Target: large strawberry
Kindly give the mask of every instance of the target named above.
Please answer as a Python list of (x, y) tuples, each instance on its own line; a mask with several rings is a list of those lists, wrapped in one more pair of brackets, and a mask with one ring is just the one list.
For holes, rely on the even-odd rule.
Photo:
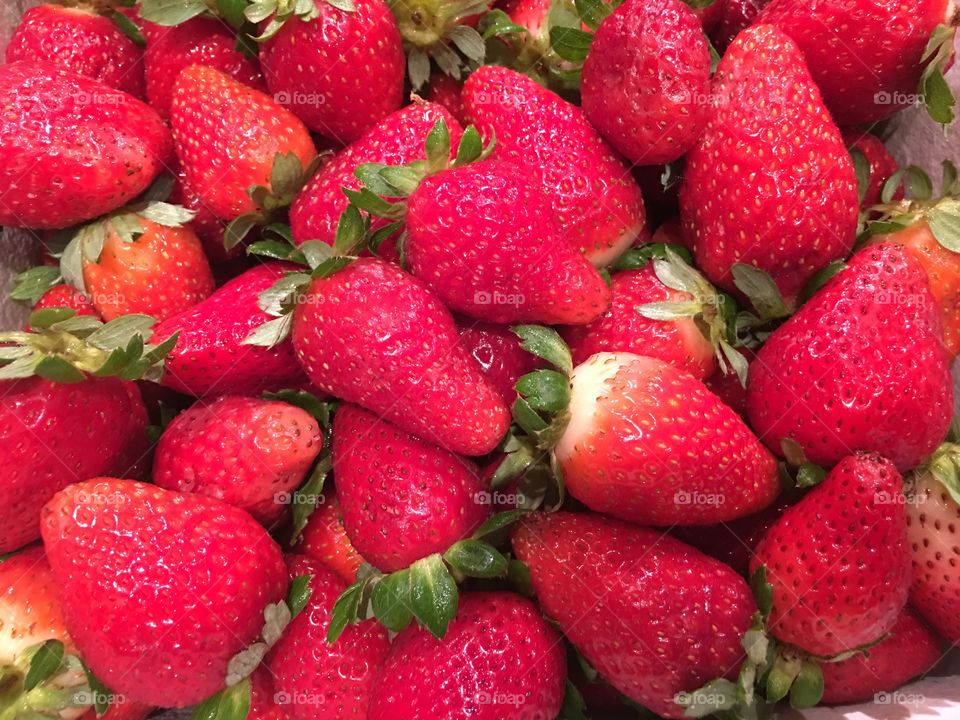
[(63, 228), (101, 215), (119, 207), (146, 190), (171, 154), (171, 136), (155, 112), (134, 97), (98, 82), (48, 64), (22, 61), (0, 67), (0, 105), (5, 109), (0, 123), (0, 135), (5, 139), (0, 148), (0, 194), (4, 198), (0, 212), (0, 225), (41, 228)]
[(460, 343), (477, 362), (484, 375), (497, 389), (509, 405), (516, 397), (515, 384), (520, 377), (534, 370), (540, 364), (538, 358), (523, 349), (517, 336), (506, 326), (485, 323), (469, 320), (465, 320), (459, 323), (460, 331)]
[(880, 452), (903, 471), (917, 465), (943, 440), (950, 423), (953, 390), (936, 308), (924, 270), (911, 254), (898, 245), (887, 243), (865, 247), (793, 316), (767, 339), (749, 370), (747, 409), (752, 426), (774, 452), (781, 453), (784, 438), (798, 443), (812, 462), (822, 465), (833, 465), (854, 450)]
[(910, 584), (910, 565), (901, 476), (890, 462), (877, 455), (851, 455), (842, 460), (818, 485), (780, 517), (757, 546), (750, 570), (766, 567), (766, 577), (773, 590), (773, 605), (769, 620), (770, 632), (777, 638), (819, 656), (831, 656), (847, 652), (876, 641), (891, 629), (906, 602)]
[(529, 165), (536, 169), (543, 187), (553, 201), (559, 225), (569, 233), (575, 245), (596, 265), (608, 264), (630, 245), (646, 237), (645, 214), (640, 191), (626, 166), (589, 123), (582, 111), (528, 77), (503, 67), (483, 66), (465, 82), (462, 98), (467, 116), (487, 139), (495, 137), (497, 157)]
[(376, 680), (370, 705), (369, 720), (393, 720), (397, 718), (430, 718), (434, 720), (456, 720), (467, 717), (477, 720), (525, 720), (556, 717), (563, 699), (566, 664), (560, 637), (529, 600), (508, 592), (464, 593), (457, 615), (445, 636), (439, 640), (422, 628), (410, 627), (396, 637), (386, 661)]
[(333, 490), (324, 488), (322, 504), (309, 517), (301, 533), (300, 543), (294, 546), (297, 551), (330, 567), (348, 583), (352, 583), (356, 580), (357, 572), (364, 561), (352, 544), (344, 529), (339, 502)]
[(165, 707), (187, 707), (223, 689), (230, 659), (257, 639), (263, 626), (266, 606), (283, 601), (288, 579), (280, 550), (262, 527), (245, 512), (210, 498), (179, 493), (132, 481), (98, 477), (61, 490), (43, 509), (42, 524), (43, 541), (57, 582), (67, 628), (85, 662), (108, 687), (135, 700)]
[(682, 718), (684, 709), (673, 700), (678, 693), (693, 691), (712, 678), (734, 676), (743, 657), (741, 639), (757, 609), (746, 582), (727, 566), (674, 539), (651, 530), (594, 515), (563, 513), (537, 513), (524, 518), (513, 535), (513, 546), (518, 558), (529, 567), (531, 581), (539, 603), (594, 668), (620, 692), (663, 717)]
[(710, 280), (727, 290), (734, 290), (732, 267), (738, 263), (753, 265), (769, 273), (788, 302), (798, 294), (809, 277), (833, 260), (847, 256), (852, 247), (857, 226), (858, 202), (855, 172), (839, 132), (821, 102), (819, 91), (806, 69), (800, 51), (789, 38), (771, 26), (760, 25), (742, 32), (721, 60), (714, 81), (715, 108), (703, 134), (688, 155), (680, 197), (684, 230), (693, 242), (698, 265)]

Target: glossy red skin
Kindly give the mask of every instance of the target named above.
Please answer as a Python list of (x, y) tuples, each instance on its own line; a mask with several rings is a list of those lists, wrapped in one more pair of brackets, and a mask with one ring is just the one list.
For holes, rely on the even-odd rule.
[[(312, 177), (293, 202), (290, 212), (290, 223), (294, 239), (298, 244), (311, 240), (320, 240), (332, 246), (340, 216), (349, 203), (341, 188), (358, 190), (362, 185), (354, 174), (355, 167), (365, 163), (380, 163), (390, 165), (402, 165), (425, 157), (424, 143), (428, 133), (441, 118), (446, 123), (451, 136), (451, 152), (454, 153), (462, 134), (462, 127), (445, 108), (433, 103), (415, 102), (385, 118), (356, 141), (340, 151)], [(385, 225), (386, 221), (374, 222), (374, 227)]]
[(292, 492), (302, 484), (310, 468), (323, 446), (323, 437), (314, 417), (298, 407), (279, 401), (233, 396), (228, 396), (209, 402), (201, 402), (175, 417), (165, 430), (155, 450), (152, 479), (160, 487), (213, 497), (245, 510), (267, 527), (276, 522), (285, 514)]
[(721, 60), (713, 83), (717, 105), (702, 135), (688, 155), (679, 199), (684, 230), (693, 243), (698, 268), (715, 284), (730, 292), (736, 291), (730, 270), (735, 263), (753, 264), (769, 273), (786, 299), (795, 298), (810, 277), (833, 260), (849, 255), (856, 232), (859, 202), (852, 161), (795, 44), (772, 26), (753, 26), (739, 35)]
[(169, 388), (197, 397), (223, 394), (254, 395), (266, 390), (274, 390), (303, 385), (305, 379), (294, 354), (291, 341), (285, 340), (272, 349), (242, 344), (243, 340), (255, 329), (272, 318), (262, 311), (257, 304), (259, 294), (270, 287), (294, 266), (268, 262), (245, 271), (218, 289), (203, 302), (156, 325), (152, 341), (157, 344), (176, 332), (180, 333), (176, 346), (167, 357), (162, 383)]
[(611, 248), (621, 248), (646, 238), (645, 212), (639, 188), (623, 162), (590, 124), (582, 111), (526, 76), (504, 67), (484, 66), (472, 74), (464, 84), (462, 97), (467, 117), (487, 139), (496, 135), (496, 158), (515, 161), (538, 169), (544, 189), (554, 202), (558, 224), (569, 232), (573, 241), (589, 259), (610, 261)]
[(757, 18), (757, 22), (774, 25), (791, 37), (804, 53), (807, 67), (820, 88), (824, 101), (839, 125), (855, 125), (883, 119), (912, 104), (923, 68), (921, 57), (934, 29), (938, 24), (947, 22), (948, 0), (922, 0), (907, 5), (891, 0), (773, 0)]
[(267, 84), (273, 96), (283, 105), (298, 116), (310, 129), (342, 144), (348, 144), (360, 138), (364, 133), (402, 105), (406, 62), (398, 29), (390, 9), (382, 0), (357, 0), (354, 11), (347, 12), (324, 2), (316, 6), (318, 18), (305, 22), (294, 16), (287, 19), (276, 35), (260, 44), (259, 56)]
[(147, 42), (144, 54), (144, 61), (147, 97), (151, 105), (165, 119), (169, 119), (174, 85), (178, 75), (187, 67), (194, 64), (212, 67), (243, 84), (260, 91), (267, 91), (257, 60), (248, 57), (236, 49), (237, 39), (223, 20), (205, 17), (195, 17), (175, 26), (163, 26), (143, 21), (143, 33)]
[(692, 12), (697, 18), (701, 25), (704, 34), (708, 34), (713, 31), (720, 20), (722, 12), (722, 8), (726, 3), (727, 0), (715, 0), (705, 7), (699, 8), (691, 7)]
[(718, 20), (716, 26), (708, 31), (709, 36), (715, 47), (721, 52), (725, 51), (739, 33), (754, 22), (757, 16), (769, 2), (769, 0), (716, 0), (715, 5), (720, 7)]
[(290, 624), (267, 658), (267, 666), (272, 676), (280, 707), (294, 720), (366, 720), (375, 678), (385, 659), (390, 647), (386, 630), (373, 619), (354, 625), (348, 625), (335, 643), (329, 644), (326, 637), (333, 603), (348, 586), (335, 572), (317, 561), (301, 556), (293, 556), (288, 559), (291, 577), (310, 574), (311, 595), (305, 608)]
[[(101, 720), (145, 720), (155, 709), (154, 707), (143, 703), (139, 703), (125, 698), (120, 703), (115, 696), (103, 715), (98, 716), (95, 708), (91, 708), (81, 716), (81, 720)], [(255, 720), (257, 719), (248, 715), (248, 720)], [(270, 720), (283, 720), (281, 717)]]
[(823, 704), (847, 703), (873, 700), (878, 694), (892, 691), (933, 668), (942, 656), (942, 641), (928, 628), (908, 605), (901, 612), (889, 635), (879, 643), (871, 647), (867, 655), (861, 654), (836, 663), (821, 663), (824, 680)]
[(873, 453), (846, 456), (823, 481), (783, 514), (762, 539), (751, 561), (751, 574), (764, 565), (767, 579), (773, 588), (773, 608), (767, 625), (775, 637), (815, 655), (832, 656), (871, 643), (890, 630), (906, 602), (910, 584), (910, 561), (900, 473), (889, 461)]
[(298, 118), (283, 108), (268, 95), (253, 89), (210, 67), (191, 65), (179, 74), (173, 88), (170, 119), (177, 155), (188, 183), (215, 216), (227, 221), (257, 208), (247, 192), (251, 185), (270, 186), (271, 169), (277, 153), (294, 153), (304, 168), (316, 157), (316, 151), (307, 129)]
[(47, 64), (22, 61), (1, 66), (0, 75), (0, 105), (5, 109), (0, 122), (0, 135), (5, 139), (0, 149), (0, 190), (3, 194), (0, 225), (50, 229), (70, 226), (120, 207), (146, 189), (161, 170), (172, 152), (171, 136), (157, 114), (145, 104), (127, 94), (80, 75)]
[(589, 322), (606, 310), (610, 301), (610, 287), (555, 221), (550, 198), (542, 191), (532, 170), (512, 163), (490, 160), (436, 173), (424, 179), (407, 201), (406, 267), (454, 311), (489, 322), (500, 323), (577, 324)]
[(284, 699), (275, 690), (272, 676), (266, 666), (262, 665), (250, 676), (251, 689), (250, 694), (250, 708), (245, 720), (289, 720), (289, 716), (281, 705), (277, 704), (278, 699)]
[(8, 64), (19, 60), (47, 62), (97, 81), (140, 98), (144, 97), (144, 72), (141, 50), (111, 19), (80, 8), (69, 8), (51, 4), (43, 4), (27, 9), (23, 14), (6, 48), (5, 59)]
[(525, 516), (513, 532), (513, 548), (518, 558), (529, 566), (533, 586), (542, 609), (559, 624), (565, 635), (608, 682), (631, 699), (665, 718), (681, 718), (684, 709), (673, 701), (678, 692), (695, 690), (714, 677), (734, 677), (743, 655), (740, 640), (757, 608), (745, 581), (729, 567), (672, 538), (655, 531), (595, 515), (561, 512), (552, 514), (538, 513)]
[(450, 76), (442, 73), (433, 74), (426, 89), (425, 100), (444, 106), (463, 127), (469, 124), (465, 116), (461, 95), (463, 83)]
[(362, 258), (329, 277), (315, 279), (306, 292), (306, 299), (294, 309), (292, 336), (297, 356), (310, 381), (323, 391), (371, 411), (401, 428), (457, 454), (484, 455), (495, 448), (509, 426), (509, 412), (495, 387), (484, 377), (473, 359), (461, 348), (455, 323), (443, 304), (421, 283), (392, 264), (373, 258)]
[(584, 113), (606, 140), (633, 164), (654, 165), (675, 161), (691, 148), (704, 128), (711, 107), (710, 84), (711, 59), (701, 22), (682, 0), (625, 0), (597, 29), (582, 71), (581, 97)]
[(180, 205), (196, 213), (189, 224), (201, 242), (205, 254), (210, 264), (221, 264), (242, 256), (244, 248), (243, 242), (228, 251), (224, 245), (224, 233), (227, 223), (217, 218), (191, 186), (179, 162), (175, 160), (170, 170), (175, 179), (167, 202)]
[(163, 707), (188, 707), (223, 688), (229, 659), (254, 641), (263, 627), (263, 608), (284, 599), (288, 578), (279, 547), (256, 521), (241, 510), (209, 498), (165, 490), (144, 483), (110, 478), (97, 478), (62, 489), (43, 509), (41, 525), (46, 552), (58, 584), (66, 625), (87, 665), (110, 689), (136, 701)]
[(69, 653), (73, 651), (72, 643), (66, 629), (60, 604), (57, 595), (57, 585), (42, 546), (36, 545), (10, 556), (0, 563), (0, 661), (5, 665), (12, 665), (26, 649), (50, 639), (56, 639), (66, 644)]
[(493, 384), (509, 406), (517, 396), (515, 385), (519, 378), (541, 366), (539, 359), (522, 348), (518, 337), (508, 326), (491, 324), (466, 319), (460, 323), (460, 343), (477, 362), (488, 381)]
[[(881, 202), (881, 195), (884, 184), (898, 169), (897, 163), (880, 139), (876, 136), (858, 129), (853, 128), (843, 131), (843, 139), (849, 149), (855, 148), (861, 151), (869, 164), (869, 181), (867, 189), (861, 202), (861, 208), (866, 209)], [(901, 200), (903, 196), (903, 190), (901, 186), (893, 195), (892, 200)]]
[(413, 436), (355, 406), (341, 405), (334, 416), (332, 457), (344, 527), (352, 544), (368, 562), (384, 572), (397, 571), (428, 555), (444, 552), (457, 541), (471, 535), (491, 514), (490, 506), (480, 501), (488, 487), (474, 463)]
[(556, 717), (563, 701), (566, 663), (561, 637), (543, 618), (538, 609), (528, 600), (511, 592), (472, 592), (460, 594), (457, 615), (442, 640), (437, 640), (425, 629), (412, 625), (397, 636), (375, 686), (368, 720), (394, 720), (398, 718), (429, 718), (433, 720), (456, 720), (467, 717), (473, 720), (536, 720)]
[(939, 315), (922, 268), (909, 252), (898, 245), (887, 243), (866, 247), (850, 260), (846, 269), (834, 277), (764, 343), (750, 369), (746, 409), (752, 426), (775, 453), (781, 454), (781, 440), (789, 437), (799, 443), (812, 463), (830, 467), (852, 451), (881, 452), (902, 471), (915, 467), (932, 452), (947, 434), (953, 405), (953, 390), (949, 370), (949, 357), (943, 345)]
[[(710, 391), (719, 397), (721, 401), (742, 417), (747, 418), (747, 391), (736, 373), (731, 371), (725, 373), (718, 367), (715, 372), (705, 379), (704, 383)], [(756, 355), (754, 351), (748, 348), (742, 347), (736, 349), (748, 360), (748, 374)]]
[[(572, 381), (571, 422), (554, 452), (570, 494), (593, 510), (643, 525), (707, 525), (747, 516), (771, 505), (781, 488), (775, 459), (739, 417), (716, 397), (698, 379), (659, 360), (625, 353), (598, 355), (576, 369)], [(615, 373), (600, 386), (581, 380), (588, 367), (599, 364)], [(578, 405), (578, 398), (589, 395), (597, 400), (594, 406)]]
[(33, 311), (49, 308), (65, 307), (74, 310), (78, 316), (88, 316), (99, 317), (97, 311), (86, 295), (72, 286), (62, 283), (53, 287), (45, 293), (41, 297), (33, 307)]
[(55, 493), (67, 485), (105, 472), (130, 473), (147, 450), (147, 414), (136, 386), (113, 378), (93, 379), (74, 384), (59, 384), (37, 377), (0, 383), (0, 455), (7, 460), (0, 492), (0, 501), (5, 509), (0, 527), (0, 552), (10, 552), (40, 537), (39, 521), (40, 509)]
[(340, 504), (332, 489), (328, 490), (324, 488), (324, 501), (310, 516), (302, 532), (300, 544), (296, 545), (297, 551), (330, 567), (347, 583), (354, 583), (357, 572), (364, 560), (351, 543), (343, 526)]
[(575, 366), (598, 352), (630, 352), (660, 359), (700, 379), (707, 377), (717, 368), (712, 346), (690, 319), (663, 321), (646, 318), (636, 310), (637, 306), (652, 302), (670, 301), (677, 302), (693, 300), (691, 295), (667, 287), (659, 280), (651, 264), (642, 269), (618, 271), (611, 276), (612, 301), (607, 311), (589, 324), (562, 329), (562, 335), (570, 348)]

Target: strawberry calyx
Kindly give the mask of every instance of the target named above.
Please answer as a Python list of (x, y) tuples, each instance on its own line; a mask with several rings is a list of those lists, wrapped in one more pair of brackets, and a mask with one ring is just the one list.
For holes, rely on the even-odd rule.
[(955, 504), (960, 505), (960, 445), (952, 442), (946, 442), (938, 447), (924, 465), (915, 471), (915, 475), (925, 474), (929, 473), (946, 491)]
[[(309, 22), (319, 17), (319, 10), (314, 0), (253, 0), (243, 11), (243, 15), (248, 22), (256, 26), (270, 18), (260, 34), (252, 39), (258, 42), (263, 42), (273, 37), (289, 19), (295, 17), (304, 22)], [(353, 0), (321, 0), (332, 7), (343, 12), (352, 13), (356, 12), (356, 6)], [(229, 2), (229, 0), (218, 0), (218, 2)]]
[(945, 127), (952, 123), (955, 116), (954, 107), (956, 103), (952, 90), (944, 77), (953, 55), (953, 46), (957, 25), (960, 21), (960, 11), (951, 3), (947, 3), (951, 11), (951, 16), (935, 27), (920, 59), (925, 65), (918, 84), (917, 92), (932, 119)]
[(809, 461), (801, 445), (791, 438), (783, 438), (780, 444), (784, 460), (779, 463), (779, 468), (785, 492), (808, 489), (816, 486), (825, 479), (827, 472), (824, 468)]

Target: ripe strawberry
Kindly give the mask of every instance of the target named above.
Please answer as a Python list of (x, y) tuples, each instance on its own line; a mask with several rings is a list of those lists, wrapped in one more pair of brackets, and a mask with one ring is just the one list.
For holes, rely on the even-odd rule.
[(284, 402), (244, 397), (226, 396), (207, 403), (201, 401), (179, 415), (167, 426), (156, 448), (152, 476), (155, 483), (161, 487), (213, 497), (247, 511), (257, 520), (268, 526), (281, 518), (287, 505), (284, 498), (300, 486), (324, 443), (316, 420), (306, 411)]
[(684, 230), (693, 241), (698, 266), (711, 281), (728, 291), (735, 290), (731, 270), (735, 263), (751, 264), (769, 273), (788, 302), (797, 295), (809, 278), (832, 260), (848, 255), (857, 229), (858, 199), (853, 164), (794, 43), (776, 29), (765, 25), (751, 27), (736, 39), (718, 66), (714, 84), (716, 107), (702, 135), (688, 155), (680, 197)]
[(751, 572), (764, 565), (767, 579), (773, 589), (773, 608), (768, 620), (771, 634), (814, 655), (829, 656), (843, 653), (875, 641), (891, 629), (906, 602), (910, 584), (910, 563), (900, 475), (889, 461), (877, 455), (851, 455), (843, 459), (824, 480), (781, 516), (759, 543), (751, 563)]
[(716, 26), (709, 30), (708, 34), (714, 46), (721, 52), (726, 50), (740, 32), (752, 24), (757, 16), (771, 0), (716, 0), (711, 7), (719, 7), (719, 15)]
[(710, 108), (710, 54), (701, 23), (683, 0), (625, 0), (596, 30), (582, 72), (582, 105), (586, 116), (608, 142), (633, 164), (652, 165), (673, 162), (693, 146), (706, 124)]
[(272, 188), (271, 172), (277, 155), (293, 153), (305, 168), (317, 154), (312, 141), (302, 122), (267, 95), (251, 88), (210, 67), (191, 65), (179, 74), (173, 88), (170, 117), (177, 154), (188, 182), (204, 204), (218, 217), (226, 221), (259, 208), (246, 191), (253, 186), (263, 186), (279, 192), (279, 188)]
[(60, 640), (70, 649), (72, 644), (64, 623), (60, 603), (57, 597), (57, 585), (42, 546), (28, 548), (5, 559), (0, 564), (0, 664), (10, 666), (29, 648), (50, 639)]
[(245, 720), (289, 720), (289, 716), (283, 707), (276, 701), (284, 699), (276, 693), (272, 677), (266, 666), (261, 665), (250, 677), (250, 708)]
[(177, 391), (196, 396), (227, 394), (254, 395), (266, 390), (300, 386), (304, 379), (289, 340), (269, 348), (246, 344), (244, 340), (256, 328), (272, 318), (258, 306), (258, 295), (269, 288), (293, 267), (277, 263), (270, 263), (247, 270), (215, 291), (210, 297), (192, 308), (157, 324), (154, 329), (153, 342), (158, 343), (176, 333), (180, 333), (177, 345), (168, 356), (162, 381), (164, 385)]
[(333, 644), (327, 642), (327, 632), (334, 603), (347, 586), (332, 570), (318, 562), (301, 556), (293, 556), (288, 559), (291, 576), (310, 575), (311, 595), (304, 610), (292, 621), (268, 657), (268, 668), (273, 678), (278, 704), (294, 720), (366, 720), (375, 678), (390, 648), (386, 630), (371, 620), (347, 627)]
[(923, 268), (907, 251), (897, 245), (886, 243), (865, 248), (851, 259), (847, 268), (831, 279), (800, 310), (768, 338), (750, 367), (746, 408), (752, 425), (773, 452), (782, 453), (781, 443), (786, 437), (800, 444), (810, 462), (830, 467), (855, 450), (881, 452), (903, 471), (917, 465), (942, 441), (949, 427), (953, 396), (946, 351), (942, 344), (937, 312)]
[(67, 7), (51, 4), (43, 4), (27, 9), (22, 16), (6, 48), (5, 57), (7, 63), (23, 60), (49, 63), (102, 83), (140, 98), (144, 97), (144, 72), (141, 52), (137, 45), (109, 18), (82, 7)]
[(506, 326), (478, 322), (469, 320), (460, 323), (460, 343), (477, 362), (482, 372), (487, 379), (499, 392), (507, 404), (511, 404), (517, 395), (515, 385), (520, 377), (536, 369), (540, 364), (537, 358), (522, 348), (518, 337)]
[[(867, 163), (869, 174), (869, 180), (860, 202), (861, 208), (866, 209), (880, 202), (882, 189), (887, 180), (897, 171), (898, 165), (881, 140), (874, 135), (857, 129), (848, 129), (843, 132), (842, 137), (849, 150), (857, 150), (862, 153)], [(898, 189), (893, 199), (898, 200), (903, 197), (903, 189)]]
[(0, 224), (14, 227), (59, 228), (70, 226), (116, 209), (146, 190), (172, 152), (170, 134), (154, 111), (132, 96), (66, 70), (46, 64), (22, 61), (3, 65), (0, 71), (0, 105), (4, 108), (0, 129), (4, 141), (0, 150), (0, 191), (4, 199), (0, 214)]
[(48, 308), (63, 307), (75, 310), (77, 315), (99, 317), (96, 309), (86, 294), (67, 284), (61, 282), (45, 292), (33, 307), (34, 311)]
[(465, 81), (462, 97), (466, 114), (486, 139), (496, 136), (496, 158), (515, 161), (535, 168), (547, 193), (553, 200), (558, 224), (569, 232), (573, 241), (594, 265), (609, 264), (628, 247), (646, 237), (645, 214), (640, 192), (628, 169), (586, 119), (582, 111), (528, 77), (503, 67), (483, 66)]
[(260, 525), (241, 510), (209, 498), (170, 491), (127, 480), (97, 478), (62, 489), (43, 509), (41, 525), (46, 551), (59, 588), (66, 625), (87, 665), (108, 687), (137, 701), (165, 707), (187, 707), (223, 689), (229, 660), (259, 637), (267, 604), (283, 601), (288, 577), (279, 548)]
[[(260, 59), (267, 84), (276, 101), (299, 117), (310, 129), (342, 144), (351, 143), (403, 104), (405, 59), (396, 23), (387, 5), (381, 0), (354, 0), (355, 10), (347, 11), (324, 0), (308, 3), (317, 16), (310, 19), (293, 16), (282, 21), (282, 26), (260, 45)], [(269, 27), (264, 34), (274, 32)]]
[(459, 344), (455, 323), (443, 304), (421, 283), (392, 264), (373, 258), (361, 258), (332, 276), (315, 279), (294, 311), (292, 333), (296, 353), (310, 381), (323, 391), (366, 408), (403, 429), (458, 454), (481, 455), (492, 451), (508, 428), (510, 414), (496, 390), (483, 376), (476, 364)]
[(780, 491), (776, 461), (738, 416), (692, 376), (657, 359), (624, 353), (597, 353), (575, 369), (571, 379), (570, 420), (554, 451), (569, 493), (593, 510), (644, 525), (712, 524), (748, 515), (769, 506)]
[(477, 592), (462, 594), (457, 615), (440, 641), (423, 628), (411, 626), (396, 636), (386, 661), (376, 681), (370, 706), (369, 720), (393, 720), (397, 718), (430, 718), (434, 720), (452, 720), (469, 717), (473, 720), (522, 720), (557, 717), (563, 699), (566, 667), (563, 647), (558, 633), (550, 627), (530, 601), (509, 592)]
[(715, 0), (702, 7), (693, 7), (691, 4), (691, 10), (700, 22), (704, 34), (708, 35), (713, 32), (720, 21), (722, 14), (722, 9), (728, 0)]
[(0, 552), (9, 552), (37, 539), (40, 534), (38, 520), (41, 507), (59, 490), (70, 484), (105, 472), (130, 473), (147, 449), (147, 414), (134, 384), (111, 378), (99, 378), (73, 384), (59, 384), (37, 377), (0, 382), (0, 456), (10, 459), (0, 488), (0, 501), (6, 509), (0, 527)]
[(866, 654), (858, 654), (841, 662), (820, 664), (824, 679), (823, 702), (828, 704), (875, 701), (878, 695), (889, 692), (932, 669), (942, 657), (941, 640), (923, 623), (912, 609), (904, 607), (886, 638), (869, 649)]
[(333, 491), (324, 488), (324, 502), (310, 516), (301, 534), (301, 543), (296, 546), (297, 551), (330, 567), (347, 583), (353, 583), (356, 579), (357, 572), (364, 560), (351, 543), (344, 529), (339, 501)]
[(431, 79), (424, 98), (431, 102), (442, 106), (447, 109), (454, 118), (462, 125), (470, 124), (466, 121), (461, 95), (462, 91), (462, 83), (447, 74), (435, 74)]
[(532, 584), (539, 603), (594, 668), (618, 690), (660, 716), (682, 718), (684, 709), (673, 701), (676, 693), (694, 690), (715, 677), (733, 677), (743, 656), (740, 641), (757, 609), (746, 582), (727, 566), (661, 533), (595, 515), (561, 512), (552, 514), (536, 513), (524, 517), (514, 532), (513, 547), (517, 557), (529, 567)]
[(240, 243), (228, 251), (224, 244), (224, 235), (227, 223), (217, 217), (204, 203), (191, 186), (179, 162), (175, 160), (170, 169), (175, 179), (168, 199), (170, 203), (179, 205), (194, 213), (193, 217), (189, 222), (190, 228), (194, 231), (201, 243), (206, 257), (211, 264), (221, 264), (240, 256), (244, 248)]
[[(120, 699), (114, 695), (110, 697), (112, 701), (104, 714), (98, 716), (95, 708), (90, 708), (81, 716), (81, 720), (118, 720), (143, 720), (153, 713), (155, 708), (147, 704), (135, 702), (124, 697)], [(269, 720), (284, 720), (281, 718), (272, 718)], [(258, 719), (247, 716), (252, 720)]]
[(366, 560), (384, 572), (395, 572), (430, 554), (444, 552), (457, 541), (472, 534), (490, 515), (490, 507), (479, 500), (487, 487), (473, 463), (402, 431), (368, 412), (352, 405), (341, 405), (334, 418), (332, 456), (344, 526), (352, 544)]

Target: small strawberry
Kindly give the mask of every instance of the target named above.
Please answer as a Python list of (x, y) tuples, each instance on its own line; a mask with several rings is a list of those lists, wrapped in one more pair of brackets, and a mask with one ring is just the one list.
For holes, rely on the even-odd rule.
[(539, 603), (591, 665), (619, 691), (662, 717), (683, 718), (685, 710), (673, 700), (678, 693), (693, 691), (715, 677), (733, 677), (744, 655), (739, 641), (750, 625), (756, 606), (746, 582), (727, 566), (661, 533), (595, 515), (562, 513), (534, 513), (523, 518), (513, 534), (513, 546), (518, 558), (529, 567), (531, 581)]
[(61, 283), (55, 285), (44, 293), (33, 306), (34, 311), (49, 308), (65, 307), (74, 310), (78, 316), (86, 316), (99, 317), (98, 313), (87, 295), (68, 284)]
[[(881, 202), (881, 191), (885, 184), (898, 169), (897, 163), (880, 139), (874, 135), (857, 129), (848, 129), (843, 132), (842, 136), (847, 148), (852, 152), (860, 152), (866, 172), (867, 183), (865, 187), (860, 188), (860, 204), (862, 209), (867, 209)], [(903, 194), (902, 190), (898, 190), (897, 194), (893, 196), (894, 201), (902, 198)], [(857, 159), (853, 164), (857, 167)], [(858, 181), (860, 172), (858, 168)]]
[(72, 645), (64, 623), (62, 610), (57, 595), (57, 585), (42, 546), (36, 545), (6, 558), (0, 564), (0, 666), (10, 666), (20, 659), (28, 649), (49, 639), (59, 640), (69, 649)]
[(748, 416), (753, 427), (774, 452), (781, 453), (784, 438), (799, 444), (811, 462), (829, 467), (854, 451), (880, 452), (903, 471), (919, 464), (943, 440), (949, 426), (953, 401), (952, 385), (936, 307), (923, 269), (910, 253), (895, 244), (885, 243), (864, 248), (793, 316), (770, 335), (750, 367), (747, 401)]
[(515, 384), (520, 377), (536, 369), (540, 364), (537, 358), (523, 349), (517, 336), (508, 327), (468, 320), (459, 323), (460, 343), (477, 362), (481, 370), (487, 379), (500, 393), (506, 403), (510, 405), (516, 396)]
[(467, 717), (477, 720), (526, 720), (557, 717), (563, 699), (566, 664), (560, 637), (529, 600), (508, 592), (464, 593), (457, 616), (443, 639), (437, 639), (422, 628), (410, 627), (395, 638), (385, 663), (377, 678), (370, 705), (369, 720), (394, 720), (398, 718), (430, 718), (434, 720), (454, 720)]
[[(735, 373), (724, 373), (719, 369), (703, 381), (709, 390), (719, 397), (721, 401), (742, 417), (747, 418), (747, 389)], [(747, 370), (746, 377), (749, 377), (749, 369), (756, 356), (755, 351), (744, 347), (736, 348), (747, 362)]]
[(462, 83), (446, 74), (435, 74), (431, 79), (424, 98), (431, 102), (445, 107), (460, 125), (467, 125), (461, 96), (462, 90)]
[(300, 544), (295, 546), (297, 551), (330, 567), (347, 583), (353, 583), (356, 579), (357, 573), (364, 560), (351, 543), (343, 524), (340, 504), (333, 490), (324, 489), (324, 502), (309, 517), (302, 531)]
[(180, 205), (194, 214), (188, 225), (194, 231), (201, 243), (208, 260), (212, 264), (221, 264), (239, 257), (244, 247), (238, 243), (229, 250), (225, 248), (224, 235), (228, 224), (213, 214), (190, 184), (179, 162), (175, 160), (170, 170), (175, 177), (168, 201), (173, 204)]
[(715, 0), (712, 6), (719, 6), (719, 16), (716, 26), (709, 30), (708, 34), (713, 44), (718, 51), (722, 52), (726, 50), (740, 32), (752, 24), (757, 16), (771, 0)]
[(229, 661), (259, 636), (267, 606), (283, 600), (288, 579), (280, 550), (263, 528), (245, 512), (210, 498), (179, 493), (127, 480), (98, 478), (70, 486), (60, 492), (44, 507), (41, 524), (45, 547), (60, 593), (66, 625), (87, 665), (109, 688), (137, 701), (165, 707), (186, 707), (223, 689)]
[(839, 132), (826, 111), (798, 48), (783, 33), (763, 24), (743, 31), (721, 60), (714, 79), (715, 109), (700, 139), (688, 155), (680, 197), (684, 231), (692, 239), (698, 266), (711, 281), (729, 292), (735, 289), (732, 267), (738, 264), (753, 265), (769, 273), (788, 302), (795, 298), (810, 277), (833, 260), (847, 256), (852, 247), (857, 226), (858, 202), (854, 169)]
[(13, 227), (62, 228), (105, 214), (127, 203), (148, 187), (172, 152), (170, 134), (154, 111), (132, 96), (66, 70), (42, 63), (20, 61), (0, 67), (0, 104), (4, 109), (0, 125), (0, 135), (5, 139), (0, 150), (0, 192), (3, 196), (0, 224)]

